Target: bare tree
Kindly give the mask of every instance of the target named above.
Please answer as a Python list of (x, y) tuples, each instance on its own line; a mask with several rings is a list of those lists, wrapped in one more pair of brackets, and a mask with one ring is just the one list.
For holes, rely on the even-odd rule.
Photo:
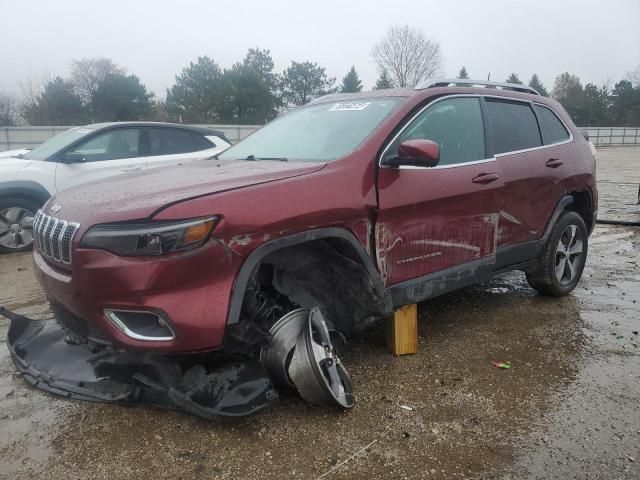
[(30, 114), (37, 105), (41, 94), (42, 94), (45, 88), (53, 79), (52, 75), (48, 71), (44, 71), (40, 74), (39, 78), (31, 74), (19, 82), (22, 95), (22, 100), (20, 104), (20, 118), (28, 123), (29, 121)]
[(19, 114), (16, 101), (14, 97), (6, 93), (0, 92), (0, 127), (13, 126), (17, 125), (19, 122)]
[(395, 87), (409, 87), (414, 86), (422, 80), (440, 75), (442, 71), (443, 59), (439, 42), (427, 38), (418, 30), (405, 25), (391, 27), (380, 42), (376, 44), (372, 50), (371, 54), (381, 72), (386, 72)]
[(85, 105), (89, 102), (101, 81), (102, 81), (109, 75), (121, 75), (125, 73), (125, 70), (114, 63), (111, 59), (104, 57), (99, 57), (95, 58), (84, 58), (71, 61), (71, 80), (77, 93)]
[(47, 70), (41, 72), (39, 78), (31, 74), (19, 82), (24, 104), (32, 104), (37, 102), (37, 98), (41, 94), (45, 87), (54, 78)]
[(627, 79), (633, 83), (633, 84), (640, 85), (640, 64), (636, 69), (627, 73)]

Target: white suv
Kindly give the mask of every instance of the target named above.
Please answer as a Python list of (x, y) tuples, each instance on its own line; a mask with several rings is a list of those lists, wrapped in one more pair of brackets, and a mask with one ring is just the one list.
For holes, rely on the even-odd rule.
[(117, 175), (214, 156), (229, 147), (230, 143), (222, 132), (206, 128), (164, 123), (118, 122), (75, 127), (50, 139), (32, 150), (13, 157), (0, 159), (0, 252), (13, 252), (26, 250), (31, 247), (34, 214), (50, 196), (59, 191), (95, 180)]

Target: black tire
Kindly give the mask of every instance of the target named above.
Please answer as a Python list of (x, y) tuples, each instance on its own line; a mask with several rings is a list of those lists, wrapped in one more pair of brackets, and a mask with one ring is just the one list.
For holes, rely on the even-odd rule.
[(531, 287), (544, 295), (559, 297), (567, 295), (575, 288), (581, 277), (587, 257), (588, 245), (588, 232), (584, 221), (578, 213), (571, 211), (565, 211), (559, 218), (553, 228), (534, 271), (527, 273), (526, 278)]
[[(38, 210), (41, 206), (37, 201), (21, 197), (4, 197), (0, 199), (0, 253), (9, 253), (22, 252), (31, 250), (33, 242), (32, 238), (33, 218)], [(18, 215), (14, 214), (19, 211)]]

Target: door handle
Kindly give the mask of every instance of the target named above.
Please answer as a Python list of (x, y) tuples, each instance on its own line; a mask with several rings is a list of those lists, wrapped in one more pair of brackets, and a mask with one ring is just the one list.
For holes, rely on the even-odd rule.
[(546, 162), (545, 163), (546, 166), (550, 168), (556, 168), (562, 165), (563, 163), (564, 162), (559, 159), (555, 158), (551, 158)]
[(482, 173), (472, 179), (472, 183), (487, 184), (497, 180), (499, 177), (497, 174), (493, 173)]
[(134, 166), (132, 167), (126, 167), (121, 170), (123, 172), (130, 172), (142, 170), (142, 166)]

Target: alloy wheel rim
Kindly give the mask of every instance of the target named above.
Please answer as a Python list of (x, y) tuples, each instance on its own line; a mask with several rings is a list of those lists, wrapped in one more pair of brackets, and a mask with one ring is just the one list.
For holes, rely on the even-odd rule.
[(581, 230), (575, 225), (569, 225), (561, 234), (556, 248), (555, 263), (555, 274), (558, 281), (563, 285), (570, 284), (576, 277), (582, 261), (584, 253), (584, 240)]
[(17, 207), (10, 207), (0, 210), (0, 246), (9, 249), (20, 249), (29, 246), (33, 241), (33, 227), (34, 213), (27, 209), (15, 206)]

